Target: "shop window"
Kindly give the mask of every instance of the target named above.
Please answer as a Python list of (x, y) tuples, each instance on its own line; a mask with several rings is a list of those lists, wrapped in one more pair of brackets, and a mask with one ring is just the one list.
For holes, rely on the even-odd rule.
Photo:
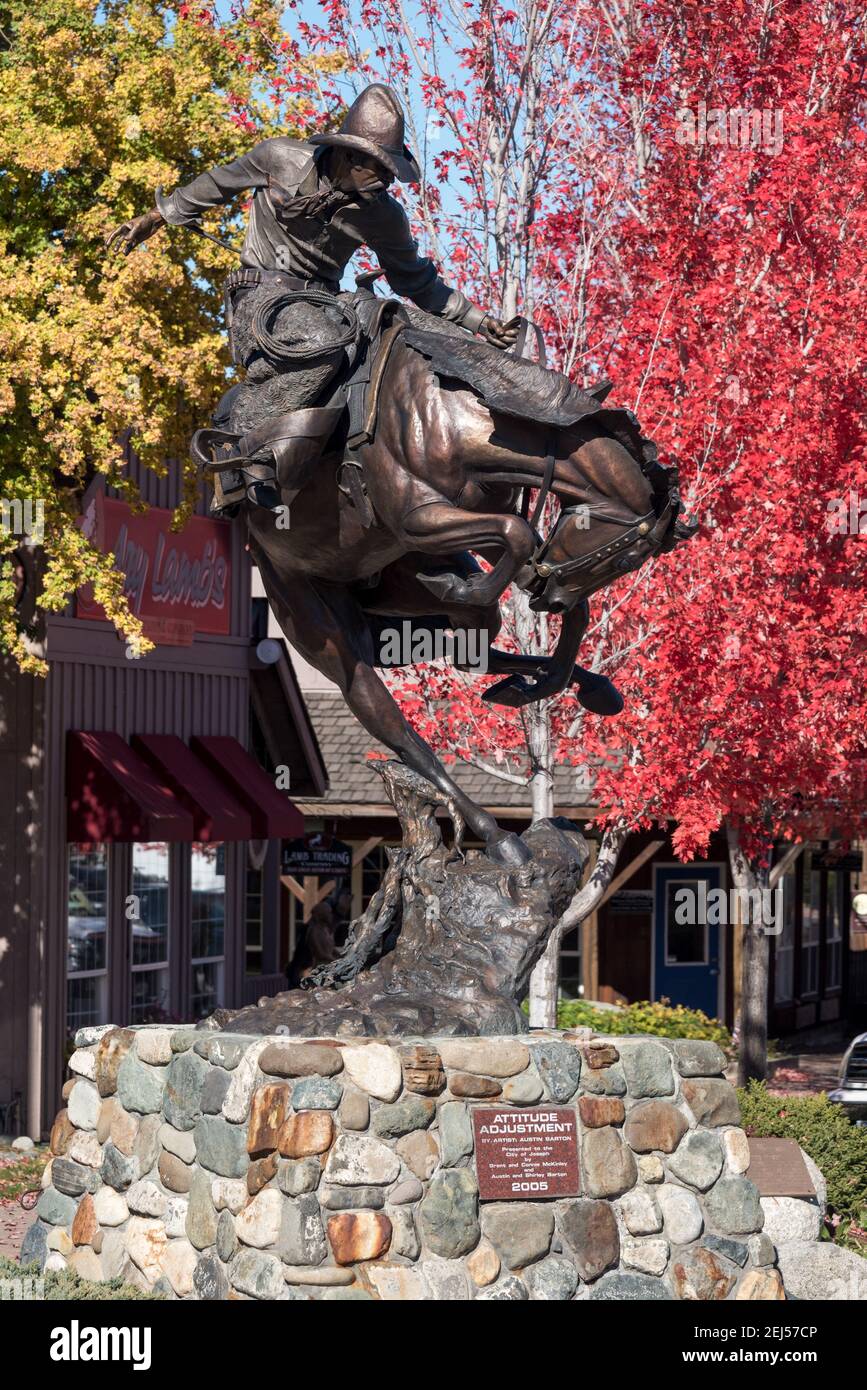
[(245, 967), (247, 975), (257, 976), (263, 974), (263, 927), (264, 869), (254, 867), (248, 864), (246, 871), (245, 931)]
[(774, 991), (775, 1003), (782, 1004), (792, 1002), (794, 990), (794, 957), (796, 910), (796, 876), (794, 867), (783, 875), (782, 883), (783, 895), (783, 917), (781, 933), (774, 939), (775, 960)]
[(804, 878), (801, 932), (801, 969), (800, 994), (802, 998), (814, 995), (818, 992), (819, 945), (820, 937), (821, 883), (821, 874), (819, 870), (811, 868), (808, 860), (804, 868)]
[(191, 992), (191, 1010), (194, 1021), (204, 1017), (222, 1004), (225, 940), (226, 868), (225, 844), (211, 845), (194, 843), (191, 848), (192, 932)]
[(107, 1022), (107, 966), (108, 852), (106, 846), (69, 844), (68, 849), (67, 933), (67, 1030), (71, 1036), (80, 1027)]
[(562, 936), (560, 948), (560, 969), (559, 992), (561, 998), (569, 1000), (580, 998), (583, 993), (581, 963), (581, 928), (577, 927)]
[(827, 991), (839, 990), (842, 985), (843, 917), (843, 897), (845, 877), (840, 871), (829, 871), (827, 875), (827, 923), (826, 946), (826, 978), (825, 987)]
[(169, 1020), (169, 845), (165, 843), (138, 842), (132, 845), (132, 901), (127, 907), (131, 933), (131, 1022), (137, 1024)]
[[(698, 920), (701, 914), (697, 909), (688, 914), (680, 910), (681, 904), (685, 901), (695, 904), (701, 903), (698, 880), (692, 879), (671, 879), (666, 884), (666, 916), (665, 961), (666, 966), (702, 964), (707, 964), (707, 923), (703, 920)], [(689, 894), (688, 900), (677, 896), (685, 892)], [(694, 917), (694, 921), (682, 921), (683, 917)]]

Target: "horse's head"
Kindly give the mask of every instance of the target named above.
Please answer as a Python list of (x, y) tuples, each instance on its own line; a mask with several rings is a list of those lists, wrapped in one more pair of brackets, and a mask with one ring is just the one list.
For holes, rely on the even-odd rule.
[(641, 514), (620, 501), (598, 495), (591, 501), (563, 509), (552, 532), (517, 577), (517, 584), (532, 595), (531, 609), (562, 614), (624, 574), (637, 569), (652, 555), (670, 550), (694, 534), (698, 524), (678, 518), (682, 505), (677, 484), (677, 470), (654, 463), (648, 473), (650, 509)]

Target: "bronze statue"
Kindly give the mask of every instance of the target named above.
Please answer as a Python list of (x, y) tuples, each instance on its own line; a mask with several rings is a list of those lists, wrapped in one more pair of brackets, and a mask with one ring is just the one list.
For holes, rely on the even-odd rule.
[[(363, 727), (446, 797), (499, 865), (518, 866), (530, 859), (530, 848), (462, 792), (402, 714), (377, 672), (379, 632), (385, 623), (409, 616), (416, 628), (484, 629), (492, 642), (501, 627), (499, 599), (513, 581), (531, 595), (531, 607), (563, 616), (554, 655), (541, 658), (492, 650), (490, 670), (504, 677), (484, 697), (512, 707), (554, 695), (574, 684), (578, 701), (600, 715), (617, 713), (623, 704), (611, 682), (574, 664), (589, 618), (588, 595), (693, 533), (681, 519), (676, 471), (662, 466), (630, 413), (604, 407), (608, 384), (589, 393), (513, 351), (528, 326), (517, 320), (505, 325), (444, 284), (431, 261), (419, 255), (403, 210), (386, 190), (393, 179), (418, 180), (418, 167), (404, 143), (404, 117), (390, 89), (374, 84), (357, 98), (339, 131), (304, 143), (282, 138), (264, 141), (234, 163), (201, 176), (111, 235), (128, 252), (165, 222), (194, 225), (199, 212), (251, 187), (255, 190), (240, 269), (228, 277), (227, 304), (233, 355), (247, 376), (224, 395), (210, 428), (196, 433), (192, 453), (214, 484), (216, 511), (245, 511), (251, 548), (273, 608), (290, 643), (337, 686)], [(413, 299), (416, 309), (373, 294), (374, 274), (360, 277), (356, 292), (340, 292), (340, 274), (362, 242), (374, 249), (393, 289)], [(559, 499), (561, 513), (547, 538), (537, 530), (548, 496)]]

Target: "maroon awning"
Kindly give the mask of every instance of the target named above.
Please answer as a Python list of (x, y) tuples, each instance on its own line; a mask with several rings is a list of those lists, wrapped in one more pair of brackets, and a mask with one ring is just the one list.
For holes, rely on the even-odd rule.
[(304, 831), (304, 816), (285, 795), (277, 789), (272, 779), (233, 736), (196, 736), (191, 739), (190, 747), (207, 765), (215, 775), (228, 784), (231, 791), (250, 814), (254, 837), (262, 839), (299, 837)]
[(234, 795), (224, 779), (216, 775), (177, 735), (167, 734), (159, 735), (133, 735), (131, 745), (147, 761), (192, 816), (196, 841), (211, 842), (248, 840), (253, 836), (251, 817), (246, 809)]
[(193, 817), (159, 775), (117, 733), (70, 731), (67, 736), (67, 839), (73, 842), (94, 843), (116, 841), (192, 841), (195, 837)]

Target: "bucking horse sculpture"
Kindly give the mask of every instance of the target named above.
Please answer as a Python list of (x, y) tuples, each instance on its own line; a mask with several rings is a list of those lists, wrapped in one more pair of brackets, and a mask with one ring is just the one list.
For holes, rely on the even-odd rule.
[[(575, 664), (594, 592), (693, 534), (680, 515), (676, 471), (662, 466), (631, 413), (606, 407), (607, 384), (589, 393), (523, 355), (526, 322), (504, 324), (443, 283), (431, 261), (419, 255), (403, 210), (386, 189), (393, 179), (417, 181), (418, 168), (404, 143), (404, 117), (391, 90), (374, 84), (355, 101), (339, 131), (303, 143), (285, 137), (264, 141), (239, 160), (200, 176), (112, 234), (127, 253), (166, 222), (197, 228), (202, 210), (254, 189), (241, 268), (228, 277), (227, 306), (234, 360), (247, 374), (223, 396), (210, 427), (195, 434), (191, 452), (215, 488), (213, 511), (226, 516), (246, 511), (250, 547), (274, 612), (292, 646), (337, 686), (363, 727), (448, 798), (495, 863), (517, 867), (531, 855), (527, 845), (463, 793), (402, 714), (378, 672), (380, 631), (396, 619), (411, 618), (415, 629), (481, 630), (491, 642), (501, 628), (500, 598), (513, 583), (530, 595), (531, 608), (562, 617), (557, 649), (548, 658), (490, 650), (489, 670), (503, 678), (484, 693), (487, 700), (515, 707), (573, 687), (580, 704), (601, 715), (617, 713), (623, 704), (611, 683)], [(374, 250), (393, 289), (413, 300), (415, 308), (373, 293), (374, 274), (360, 277), (355, 293), (340, 292), (340, 277), (351, 256), (364, 242)], [(539, 531), (549, 496), (559, 501), (559, 514), (548, 536)]]

